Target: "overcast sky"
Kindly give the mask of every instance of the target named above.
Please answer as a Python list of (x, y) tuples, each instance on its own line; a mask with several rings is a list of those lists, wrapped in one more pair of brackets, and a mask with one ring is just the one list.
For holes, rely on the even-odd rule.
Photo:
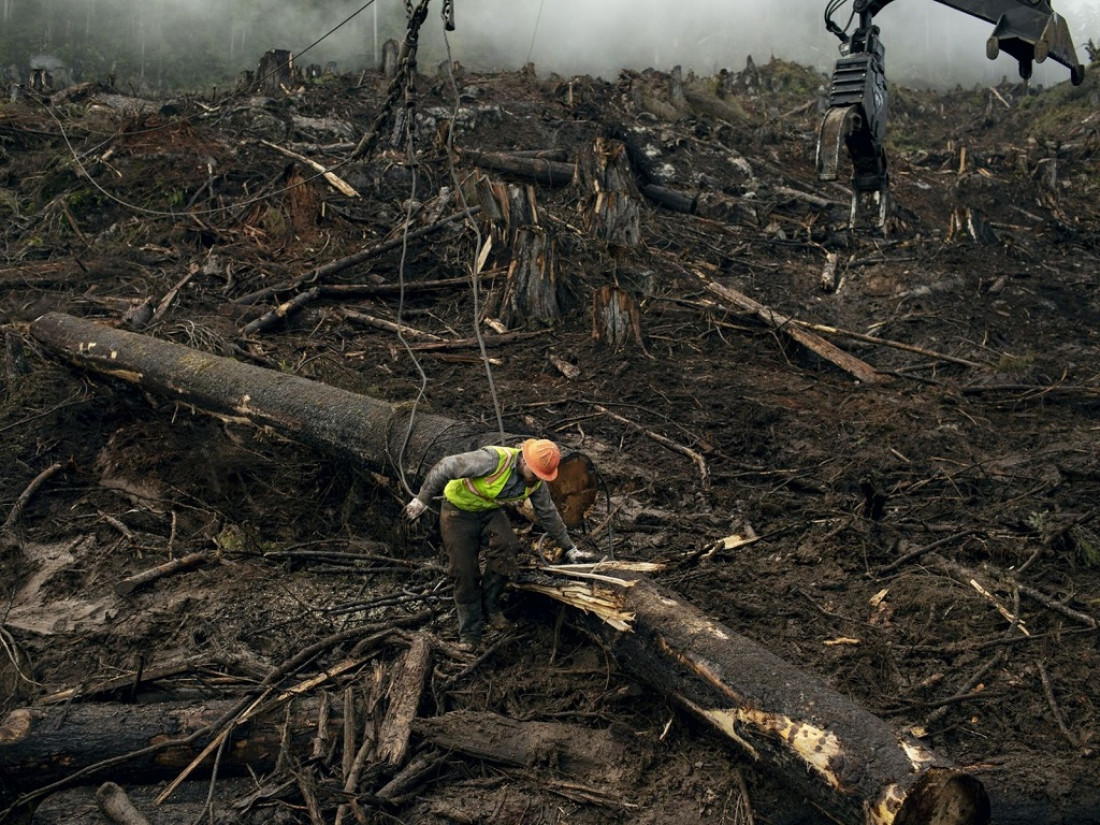
[[(515, 0), (453, 0), (458, 28), (445, 39), (439, 13), (444, 0), (432, 0), (421, 36), (421, 70), (428, 72), (445, 57), (448, 42), (454, 59), (474, 71), (518, 69), (530, 60), (540, 76), (592, 74), (613, 81), (621, 68), (668, 70), (677, 65), (701, 75), (743, 68), (749, 55), (760, 65), (774, 56), (830, 72), (837, 58), (839, 41), (824, 28), (825, 0)], [(230, 67), (255, 68), (260, 54), (271, 48), (291, 49), (306, 64), (336, 60), (343, 71), (357, 71), (376, 62), (377, 42), (404, 36), (405, 17), (403, 0), (378, 0), (341, 27), (368, 0), (327, 0), (316, 4), (297, 0), (0, 0), (0, 25), (19, 20), (29, 8), (50, 10), (52, 23), (42, 29), (42, 43), (23, 43), (24, 48), (46, 51), (100, 25), (116, 30), (140, 54), (143, 77), (151, 73), (162, 45), (199, 44), (215, 49)], [(1016, 61), (1005, 55), (988, 62), (984, 46), (994, 26), (932, 0), (894, 0), (876, 18), (886, 50), (887, 79), (892, 83), (935, 86), (993, 84), (1019, 76)], [(1054, 7), (1068, 20), (1081, 63), (1089, 61), (1083, 44), (1090, 36), (1100, 41), (1100, 0), (1055, 0)], [(1035, 67), (1034, 83), (1050, 85), (1068, 80), (1069, 71), (1052, 61)], [(849, 21), (850, 0), (833, 17), (841, 27)], [(308, 47), (336, 26), (339, 30), (312, 49)], [(0, 54), (0, 64), (16, 56)]]
[[(759, 64), (773, 55), (830, 71), (837, 56), (838, 40), (823, 28), (824, 0), (630, 0), (455, 0), (457, 30), (448, 36), (454, 57), (469, 68), (515, 68), (530, 60), (540, 74), (595, 74), (613, 80), (620, 68), (656, 68), (666, 70), (677, 64), (704, 75), (722, 68), (741, 69), (748, 54)], [(888, 78), (893, 82), (943, 84), (945, 76), (963, 84), (999, 82), (1003, 76), (1018, 77), (1017, 63), (1005, 54), (993, 62), (985, 58), (985, 44), (994, 26), (931, 0), (896, 0), (876, 17), (886, 49)], [(1055, 0), (1053, 7), (1069, 21), (1080, 61), (1087, 64), (1081, 33), (1100, 21), (1096, 3), (1088, 0)], [(442, 43), (442, 32), (435, 3), (420, 42), (434, 58)], [(1068, 70), (1050, 61), (1035, 67), (1034, 83), (1054, 84), (1068, 79)], [(846, 24), (851, 6), (849, 2), (833, 18), (841, 25)]]

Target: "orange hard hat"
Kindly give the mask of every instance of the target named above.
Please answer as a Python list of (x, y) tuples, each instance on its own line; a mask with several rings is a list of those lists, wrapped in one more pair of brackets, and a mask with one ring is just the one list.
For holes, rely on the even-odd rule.
[(554, 442), (544, 439), (529, 439), (524, 441), (521, 448), (523, 457), (527, 465), (537, 477), (545, 481), (553, 481), (557, 476), (561, 456), (559, 448)]

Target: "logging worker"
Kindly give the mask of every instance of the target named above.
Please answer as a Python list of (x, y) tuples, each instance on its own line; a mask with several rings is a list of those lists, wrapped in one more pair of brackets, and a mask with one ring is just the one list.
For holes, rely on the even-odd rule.
[[(501, 611), (500, 600), (509, 578), (518, 571), (517, 555), (521, 545), (502, 506), (530, 499), (537, 520), (562, 549), (570, 563), (591, 559), (576, 548), (545, 484), (557, 478), (561, 452), (554, 442), (543, 439), (528, 439), (518, 448), (491, 446), (445, 457), (429, 469), (419, 493), (404, 508), (405, 518), (412, 522), (421, 516), (432, 499), (443, 493), (439, 528), (448, 557), (448, 574), (453, 578), (460, 648), (472, 652), (480, 645), (484, 622), (497, 629), (507, 629), (509, 622)], [(487, 544), (484, 575), (480, 573), (479, 556), (483, 539)]]

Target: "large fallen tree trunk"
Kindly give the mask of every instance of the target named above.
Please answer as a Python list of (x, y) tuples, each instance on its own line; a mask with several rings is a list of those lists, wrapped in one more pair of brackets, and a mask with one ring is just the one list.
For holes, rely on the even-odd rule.
[[(117, 781), (147, 782), (174, 777), (197, 757), (209, 740), (199, 737), (186, 744), (177, 744), (151, 752), (149, 745), (169, 740), (182, 740), (209, 726), (236, 704), (234, 700), (214, 700), (195, 707), (164, 704), (77, 703), (67, 706), (20, 708), (9, 713), (0, 723), (0, 772), (5, 782), (20, 788), (31, 788), (60, 780), (86, 767), (129, 753), (140, 754), (112, 769), (111, 776)], [(258, 772), (271, 771), (282, 748), (306, 754), (317, 729), (317, 700), (311, 697), (297, 700), (289, 713), (282, 707), (250, 719), (247, 725), (235, 729), (219, 763), (223, 773), (246, 767)], [(328, 721), (334, 736), (343, 718), (334, 716)]]
[[(501, 441), (500, 434), (444, 417), (413, 410), (409, 404), (396, 405), (306, 379), (206, 353), (163, 340), (121, 330), (60, 313), (49, 313), (31, 323), (30, 334), (54, 353), (77, 366), (131, 383), (161, 397), (187, 404), (224, 418), (266, 427), (328, 455), (349, 459), (366, 469), (384, 471), (399, 468), (405, 477), (420, 478), (440, 457)], [(596, 498), (596, 477), (590, 462), (584, 454), (565, 452), (558, 478), (550, 487), (566, 524), (577, 525)], [(504, 436), (509, 443), (519, 437)]]
[[(602, 612), (599, 631), (623, 666), (720, 730), (838, 822), (874, 825), (979, 825), (989, 820), (989, 804), (981, 784), (912, 740), (900, 738), (889, 725), (804, 672), (710, 619), (680, 598), (641, 578), (619, 579), (601, 576), (580, 583), (612, 606)], [(401, 433), (409, 432), (405, 455), (415, 457), (409, 468), (422, 470), (445, 452), (493, 440), (454, 421), (424, 414), (413, 417), (403, 408), (319, 384), (60, 314), (49, 314), (32, 323), (31, 332), (40, 342), (76, 364), (218, 414), (269, 426), (326, 452), (347, 453), (367, 465), (377, 466), (399, 452)], [(523, 585), (588, 610), (584, 599), (562, 598), (551, 586)]]
[(520, 584), (519, 588), (544, 593), (592, 613), (591, 623), (622, 668), (660, 691), (729, 738), (760, 764), (839, 823), (872, 825), (979, 825), (990, 820), (990, 806), (983, 784), (914, 740), (900, 735), (883, 720), (751, 640), (714, 621), (676, 595), (635, 574), (610, 570), (603, 574), (597, 564), (589, 572), (578, 568), (579, 579), (556, 593), (556, 585), (538, 580)]

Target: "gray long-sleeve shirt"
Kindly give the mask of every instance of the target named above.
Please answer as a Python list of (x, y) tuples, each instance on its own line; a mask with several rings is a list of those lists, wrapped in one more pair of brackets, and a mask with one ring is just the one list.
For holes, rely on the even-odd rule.
[[(448, 482), (458, 479), (484, 477), (496, 471), (499, 460), (498, 453), (491, 446), (470, 452), (451, 455), (439, 460), (427, 473), (417, 498), (426, 505), (440, 495)], [(545, 482), (538, 485), (529, 498), (538, 522), (562, 548), (567, 549), (574, 546), (567, 529), (551, 497), (548, 486)], [(526, 486), (520, 473), (513, 471), (500, 494), (500, 498), (517, 498), (525, 494)]]

